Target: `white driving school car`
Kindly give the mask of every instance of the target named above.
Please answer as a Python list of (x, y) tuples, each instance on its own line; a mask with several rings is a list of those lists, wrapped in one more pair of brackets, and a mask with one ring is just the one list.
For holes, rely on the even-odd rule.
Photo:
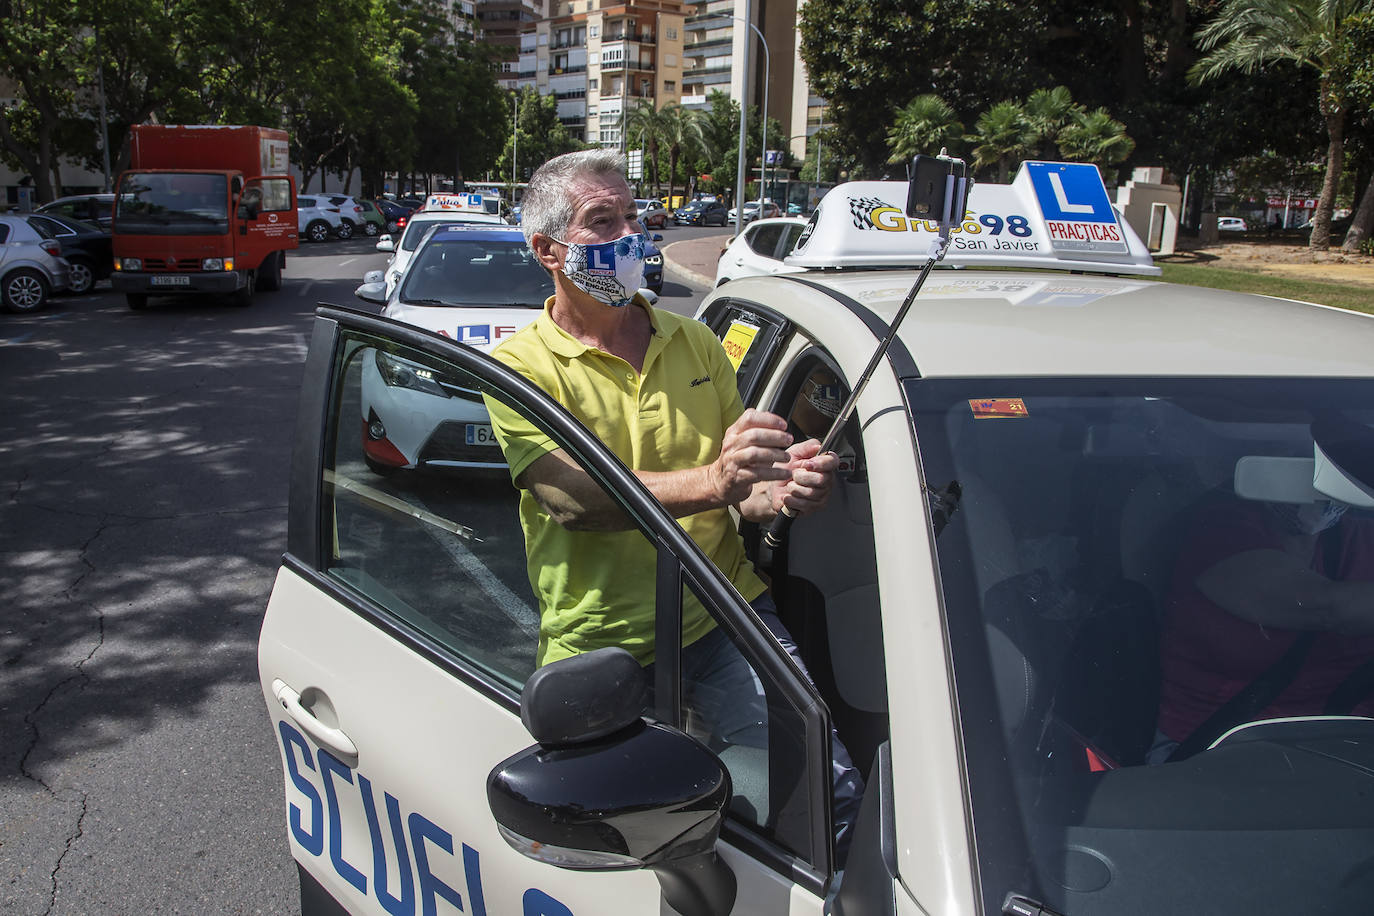
[[(398, 284), (387, 297), (379, 281), (366, 282), (354, 293), (365, 301), (383, 305), (382, 316), (420, 327), (486, 352), (535, 319), (554, 290), (552, 277), (530, 252), (519, 228), (440, 224), (426, 231)], [(363, 448), (367, 465), (378, 474), (417, 468), (505, 468), (504, 458), (492, 432), (487, 412), (478, 391), (446, 385), (422, 366), (379, 347), (362, 371), (360, 413), (363, 419)]]
[[(634, 476), (550, 398), (479, 350), (382, 317), (329, 307), (318, 312), (304, 377), (285, 554), (260, 634), (259, 675), (282, 759), (285, 826), (306, 913), (471, 913), (507, 916), (898, 914), (902, 916), (1366, 913), (1374, 883), (1374, 728), (1367, 601), (1344, 633), (1254, 615), (1246, 576), (1213, 591), (1208, 576), (1230, 556), (1260, 553), (1262, 578), (1286, 563), (1359, 595), (1373, 582), (1374, 321), (1363, 315), (1291, 301), (1165, 284), (1091, 166), (1026, 162), (1011, 185), (976, 186), (943, 262), (933, 271), (834, 443), (842, 464), (826, 509), (798, 520), (775, 550), (743, 531), (814, 679), (805, 677), (741, 598)], [(643, 672), (615, 648), (533, 668), (539, 627), (512, 493), (476, 477), (370, 477), (356, 428), (362, 377), (379, 351), (404, 360), (433, 385), (511, 405), (592, 476), (655, 550), (657, 592), (657, 660), (647, 713)], [(823, 200), (789, 261), (799, 273), (738, 279), (710, 293), (699, 315), (722, 339), (744, 402), (784, 415), (798, 437), (827, 434), (925, 262), (936, 227), (905, 215), (906, 184), (867, 181), (836, 186)], [(766, 748), (725, 743), (679, 703), (678, 624), (684, 601), (700, 602), (750, 663), (768, 699)], [(867, 779), (845, 867), (832, 848), (831, 726)]]
[(429, 195), (423, 206), (409, 217), (399, 241), (395, 240), (390, 233), (381, 236), (375, 246), (376, 250), (391, 253), (391, 258), (384, 272), (387, 295), (392, 292), (405, 272), (411, 258), (429, 229), (438, 224), (471, 224), (493, 226), (509, 225), (499, 212), (499, 199), (475, 193)]

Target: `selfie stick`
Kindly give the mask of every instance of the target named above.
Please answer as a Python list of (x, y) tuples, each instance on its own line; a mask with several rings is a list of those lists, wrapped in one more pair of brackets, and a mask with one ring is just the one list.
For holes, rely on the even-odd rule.
[[(939, 235), (929, 246), (927, 259), (914, 284), (822, 442), (817, 455), (831, 451), (855, 407), (857, 401), (895, 337), (904, 318), (935, 263), (942, 259), (947, 250), (951, 228), (963, 220), (970, 181), (965, 177), (963, 161), (945, 156), (943, 150), (939, 157), (917, 156), (909, 173), (909, 193), (906, 211), (909, 217), (928, 218), (936, 207), (940, 210)], [(774, 518), (763, 538), (765, 545), (773, 550), (782, 545), (796, 513), (785, 505)], [(930, 188), (926, 195), (922, 195), (917, 186), (918, 181), (932, 181), (924, 172), (934, 167), (944, 175), (943, 187)], [(939, 184), (938, 176), (932, 182)]]

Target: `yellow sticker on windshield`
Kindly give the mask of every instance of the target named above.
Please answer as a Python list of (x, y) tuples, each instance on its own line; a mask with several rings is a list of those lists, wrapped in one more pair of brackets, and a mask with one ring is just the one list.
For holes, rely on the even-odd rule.
[(737, 371), (752, 345), (760, 329), (758, 326), (748, 324), (741, 321), (734, 321), (731, 325), (722, 343), (733, 368)]

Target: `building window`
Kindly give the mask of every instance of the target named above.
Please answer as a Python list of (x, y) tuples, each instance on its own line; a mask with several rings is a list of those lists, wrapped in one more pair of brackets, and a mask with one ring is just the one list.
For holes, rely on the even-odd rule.
[(664, 80), (664, 91), (667, 93), (671, 93), (676, 92), (676, 81), (672, 80)]
[(677, 29), (673, 26), (668, 26), (666, 29), (666, 40), (673, 41), (677, 40)]
[(588, 81), (588, 86), (589, 90), (597, 90), (599, 81), (597, 78), (590, 78)]
[(589, 27), (590, 31), (589, 32), (590, 36), (594, 38), (599, 36), (599, 25), (592, 25)]

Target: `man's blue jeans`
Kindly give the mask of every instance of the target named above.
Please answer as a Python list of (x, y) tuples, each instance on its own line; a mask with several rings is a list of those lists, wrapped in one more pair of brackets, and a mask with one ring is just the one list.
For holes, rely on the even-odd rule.
[[(682, 650), (682, 689), (684, 706), (720, 744), (766, 749), (768, 745), (768, 721), (767, 704), (762, 685), (747, 661), (721, 629), (717, 628)], [(865, 784), (847, 750), (832, 728), (831, 741), (834, 829), (837, 864), (843, 866)], [(801, 669), (806, 672), (795, 643), (779, 619), (771, 596), (766, 592), (751, 602), (751, 607)], [(648, 669), (651, 686), (653, 668), (651, 664)]]

